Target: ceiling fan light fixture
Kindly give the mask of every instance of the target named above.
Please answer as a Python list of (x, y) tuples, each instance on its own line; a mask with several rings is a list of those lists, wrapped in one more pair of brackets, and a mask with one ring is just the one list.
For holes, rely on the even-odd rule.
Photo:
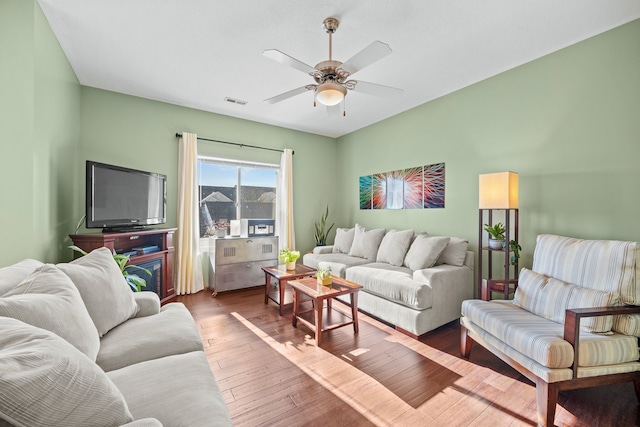
[(322, 104), (326, 106), (333, 106), (338, 104), (345, 98), (347, 91), (345, 87), (339, 84), (331, 82), (325, 82), (317, 87), (316, 92), (316, 99)]

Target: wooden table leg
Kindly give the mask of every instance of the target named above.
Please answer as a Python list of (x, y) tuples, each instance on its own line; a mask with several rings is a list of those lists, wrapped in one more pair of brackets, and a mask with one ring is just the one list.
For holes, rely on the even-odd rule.
[(316, 305), (315, 310), (315, 336), (316, 346), (320, 346), (321, 342), (322, 332), (322, 324), (323, 310), (324, 304), (323, 300), (319, 299)]
[(284, 280), (279, 280), (279, 293), (280, 297), (279, 302), (279, 316), (283, 316), (284, 312), (283, 307), (284, 309), (284, 300), (286, 284), (286, 280), (282, 279)]
[(293, 289), (293, 305), (292, 322), (292, 326), (295, 327), (297, 326), (297, 316), (299, 311), (299, 307), (300, 291), (296, 289)]
[(351, 302), (351, 307), (352, 317), (354, 329), (354, 333), (358, 333), (359, 331), (358, 320), (357, 299), (358, 294), (357, 292), (353, 292), (350, 296)]
[(268, 304), (268, 298), (270, 286), (270, 276), (266, 271), (265, 274), (265, 294), (264, 303), (267, 304)]

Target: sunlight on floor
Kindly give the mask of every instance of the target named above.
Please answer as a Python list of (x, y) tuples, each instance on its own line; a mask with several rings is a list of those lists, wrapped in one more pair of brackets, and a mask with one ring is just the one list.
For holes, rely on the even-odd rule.
[[(335, 358), (330, 370), (325, 370), (326, 360), (325, 356), (319, 357), (316, 363), (309, 359), (309, 354), (303, 355), (296, 349), (297, 345), (311, 346), (316, 347), (312, 336), (306, 334), (304, 344), (295, 344), (291, 342), (281, 343), (277, 341), (236, 312), (231, 312), (234, 317), (263, 341), (333, 394), (356, 410), (372, 422), (378, 425), (387, 425), (397, 421), (398, 417), (409, 411), (416, 412), (413, 408), (377, 381), (340, 358)], [(364, 354), (369, 350), (363, 349), (358, 349), (349, 353), (354, 357)], [(420, 418), (425, 422), (433, 421), (425, 414), (421, 414)], [(384, 402), (384, 410), (380, 410), (380, 402)], [(323, 352), (322, 348), (317, 348), (317, 352)], [(342, 365), (336, 369), (336, 364)]]

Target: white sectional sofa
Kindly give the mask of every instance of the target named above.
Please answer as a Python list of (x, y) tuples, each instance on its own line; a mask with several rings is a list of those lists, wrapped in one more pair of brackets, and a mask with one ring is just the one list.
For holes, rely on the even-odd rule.
[(474, 253), (468, 250), (468, 241), (460, 238), (429, 235), (408, 230), (401, 231), (380, 229), (367, 230), (357, 223), (353, 229), (337, 228), (334, 245), (314, 248), (313, 253), (303, 255), (303, 264), (315, 268), (330, 268), (332, 274), (363, 285), (358, 297), (358, 309), (394, 326), (399, 330), (415, 338), (460, 317), (462, 300), (473, 298), (473, 277)]
[(70, 263), (52, 265), (29, 259), (0, 270), (0, 426), (116, 426), (139, 427), (172, 426), (231, 426), (231, 421), (221, 393), (207, 361), (196, 325), (186, 307), (180, 303), (171, 303), (161, 307), (158, 296), (150, 292), (132, 293), (125, 281), (109, 250), (102, 247)]

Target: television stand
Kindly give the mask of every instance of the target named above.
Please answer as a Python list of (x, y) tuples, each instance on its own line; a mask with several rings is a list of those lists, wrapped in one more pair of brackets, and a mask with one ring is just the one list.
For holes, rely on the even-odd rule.
[[(73, 244), (88, 252), (104, 246), (114, 252), (137, 252), (130, 256), (130, 263), (136, 265), (146, 263), (159, 264), (158, 273), (152, 276), (153, 283), (149, 283), (145, 289), (158, 293), (162, 303), (169, 302), (175, 295), (173, 284), (173, 257), (174, 253), (173, 236), (176, 228), (134, 230), (130, 228), (123, 232), (114, 231), (90, 234), (80, 234), (70, 235)], [(146, 246), (156, 246), (160, 249), (146, 253), (133, 249)], [(147, 280), (145, 273), (139, 275)]]

